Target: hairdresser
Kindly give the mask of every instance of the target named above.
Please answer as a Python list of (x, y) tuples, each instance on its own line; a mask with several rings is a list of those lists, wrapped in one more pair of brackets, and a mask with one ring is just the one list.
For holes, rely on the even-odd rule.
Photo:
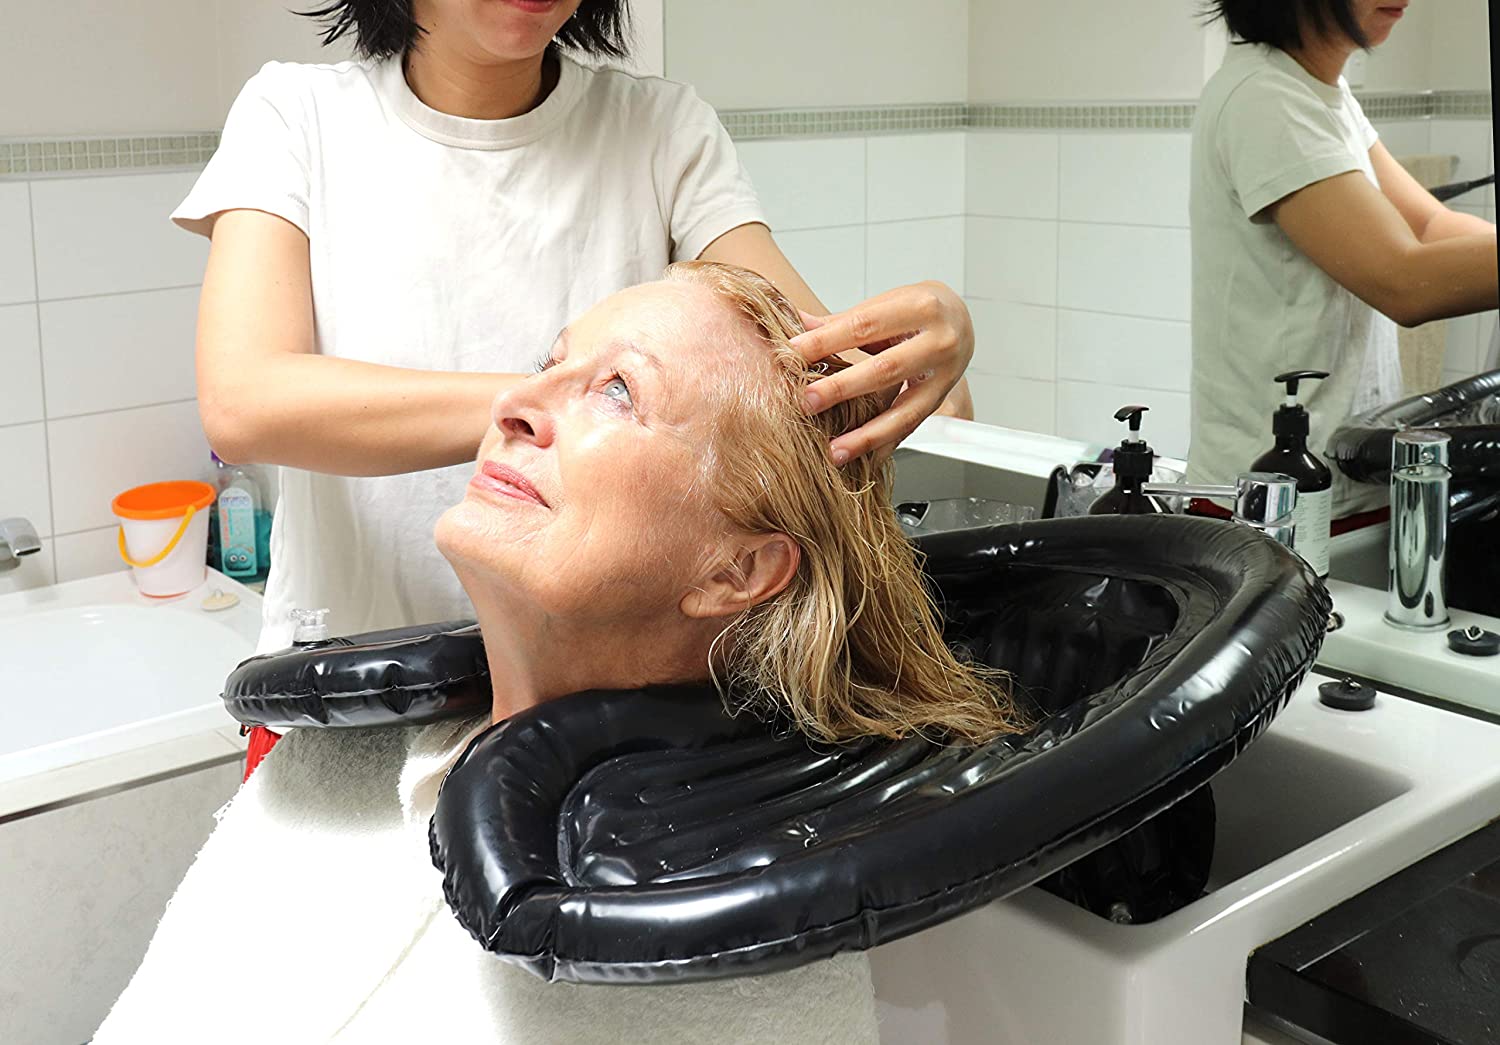
[[(972, 326), (962, 300), (935, 281), (891, 290), (820, 324), (827, 311), (778, 248), (735, 150), (713, 110), (688, 87), (661, 79), (590, 69), (574, 58), (622, 58), (628, 37), (626, 0), (338, 0), (313, 14), (326, 22), (325, 43), (350, 35), (361, 59), (334, 65), (268, 64), (247, 83), (229, 112), (219, 149), (173, 219), (212, 241), (200, 302), (196, 364), (200, 409), (209, 442), (224, 459), (282, 465), (259, 650), (289, 646), (291, 609), (327, 607), (341, 633), (468, 617), (473, 610), (430, 539), (437, 514), (461, 498), (496, 395), (534, 367), (567, 321), (613, 291), (658, 277), (668, 262), (698, 258), (744, 266), (769, 277), (815, 326), (798, 343), (810, 360), (838, 353), (862, 361), (809, 387), (806, 408), (814, 412), (863, 393), (884, 390), (889, 407), (871, 422), (830, 442), (832, 460), (886, 452), (936, 410), (972, 415), (962, 375), (973, 350)], [(247, 774), (276, 738), (262, 729), (252, 736)]]
[[(1331, 375), (1300, 390), (1310, 413), (1309, 448), (1321, 457), (1334, 430), (1347, 416), (1403, 397), (1395, 324), (1411, 326), (1497, 307), (1496, 226), (1445, 207), (1411, 177), (1389, 154), (1340, 74), (1353, 52), (1383, 44), (1402, 19), (1408, 0), (1211, 0), (1208, 13), (1224, 20), (1233, 39), (1225, 62), (1203, 91), (1193, 129), (1191, 203), (1193, 285), (1190, 482), (1227, 483), (1271, 445), (1270, 420), (1283, 395), (1272, 379), (1283, 370), (1315, 369)], [(1385, 490), (1348, 483), (1336, 471), (1332, 510), (1335, 533), (1366, 521), (1386, 500)]]

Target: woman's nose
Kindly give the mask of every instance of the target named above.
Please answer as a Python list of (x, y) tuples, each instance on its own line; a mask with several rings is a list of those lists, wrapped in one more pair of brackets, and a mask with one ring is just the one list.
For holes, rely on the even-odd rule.
[(497, 428), (507, 440), (522, 440), (541, 446), (548, 446), (553, 440), (555, 429), (551, 411), (546, 404), (544, 390), (538, 387), (543, 383), (533, 378), (528, 378), (497, 394), (492, 407), (492, 419)]

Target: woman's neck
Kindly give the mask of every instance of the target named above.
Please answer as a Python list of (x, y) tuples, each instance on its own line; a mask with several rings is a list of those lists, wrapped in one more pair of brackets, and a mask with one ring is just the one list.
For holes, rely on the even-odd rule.
[(1299, 47), (1285, 49), (1287, 53), (1313, 77), (1331, 86), (1336, 86), (1350, 57), (1358, 47), (1353, 42), (1341, 37), (1334, 39), (1317, 35), (1305, 29), (1303, 36), (1305, 42)]
[(402, 59), (406, 80), (413, 93), (429, 108), (449, 115), (482, 120), (508, 119), (529, 112), (542, 103), (556, 85), (560, 75), (559, 61), (546, 54), (512, 61), (478, 63), (447, 50), (434, 41), (423, 39)]
[(488, 597), (469, 589), (485, 644), (493, 695), (491, 720), (494, 724), (539, 703), (587, 690), (632, 689), (652, 684), (699, 681), (707, 677), (707, 645), (712, 637), (707, 631), (675, 621), (634, 620), (628, 628), (595, 626), (515, 611), (515, 603), (502, 597)]

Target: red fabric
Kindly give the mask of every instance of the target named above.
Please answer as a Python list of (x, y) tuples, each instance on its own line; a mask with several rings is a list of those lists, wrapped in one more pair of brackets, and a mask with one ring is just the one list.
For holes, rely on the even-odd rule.
[(1232, 519), (1232, 512), (1208, 500), (1199, 498), (1191, 498), (1184, 514), (1228, 520)]
[(251, 727), (246, 755), (246, 766), (243, 780), (248, 780), (254, 770), (265, 756), (280, 739), (280, 735), (260, 726)]
[(1390, 507), (1383, 507), (1370, 511), (1360, 513), (1340, 519), (1333, 520), (1331, 524), (1331, 535), (1334, 536), (1387, 522), (1390, 516)]

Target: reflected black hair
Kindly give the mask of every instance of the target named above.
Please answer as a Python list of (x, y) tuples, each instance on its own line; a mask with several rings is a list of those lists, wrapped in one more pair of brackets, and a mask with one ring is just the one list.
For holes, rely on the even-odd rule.
[(1302, 37), (1304, 24), (1321, 35), (1332, 29), (1340, 31), (1360, 47), (1368, 49), (1369, 43), (1354, 14), (1351, 0), (1206, 0), (1203, 11), (1208, 23), (1222, 19), (1233, 36), (1242, 42), (1265, 44), (1282, 49), (1299, 47), (1305, 42)]
[[(324, 22), (322, 37), (324, 46), (352, 35), (356, 52), (366, 57), (381, 58), (403, 55), (413, 47), (424, 30), (414, 19), (411, 0), (333, 0), (324, 7), (298, 13)], [(601, 58), (623, 58), (628, 55), (630, 40), (629, 0), (583, 0), (579, 8), (557, 34), (555, 44), (572, 51)]]

